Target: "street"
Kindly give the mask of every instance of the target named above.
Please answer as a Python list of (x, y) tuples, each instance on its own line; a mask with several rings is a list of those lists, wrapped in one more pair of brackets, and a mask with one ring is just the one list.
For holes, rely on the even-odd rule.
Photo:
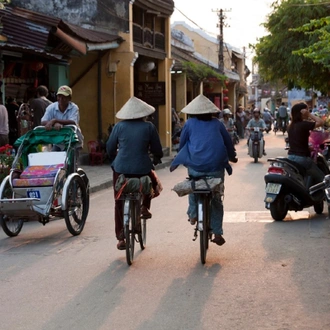
[(186, 177), (186, 168), (180, 167), (171, 174), (168, 168), (157, 171), (164, 188), (160, 196), (153, 200), (151, 210), (153, 217), (148, 221), (146, 249), (141, 252), (137, 243), (133, 266), (126, 265), (125, 251), (116, 250), (113, 215), (113, 189), (109, 188), (92, 194), (90, 211), (85, 228), (80, 236), (72, 237), (66, 228), (64, 219), (43, 226), (38, 223), (25, 223), (21, 232), (17, 237), (9, 238), (0, 230), (0, 330), (45, 330), (58, 329), (97, 330), (177, 330), (181, 329), (266, 330), (317, 330), (330, 329), (330, 227), (326, 212), (317, 216), (311, 208), (297, 213), (291, 212), (284, 222), (274, 222), (264, 206), (264, 185), (263, 177), (268, 167), (267, 158), (286, 155), (283, 134), (265, 134), (267, 156), (262, 158), (255, 164), (247, 154), (246, 140), (242, 140), (237, 147), (239, 162), (233, 165), (233, 175), (225, 177), (225, 202), (224, 237), (227, 243), (220, 247), (211, 243), (208, 251), (206, 265), (201, 265), (199, 255), (199, 239), (193, 241), (193, 228), (186, 220), (187, 197), (178, 197), (171, 188)]

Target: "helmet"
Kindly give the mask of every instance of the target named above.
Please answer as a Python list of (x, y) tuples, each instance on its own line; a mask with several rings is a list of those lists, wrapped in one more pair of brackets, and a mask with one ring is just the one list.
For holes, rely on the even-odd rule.
[(256, 107), (253, 111), (253, 113), (254, 113), (258, 112), (260, 115), (260, 110), (257, 108)]
[(223, 111), (223, 115), (231, 115), (232, 114), (230, 110), (228, 109), (224, 109)]

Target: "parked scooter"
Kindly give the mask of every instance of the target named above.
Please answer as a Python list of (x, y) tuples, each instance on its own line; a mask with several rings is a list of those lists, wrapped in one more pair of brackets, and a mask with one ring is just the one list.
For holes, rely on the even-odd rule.
[(251, 128), (246, 128), (251, 131), (248, 141), (248, 155), (254, 159), (254, 163), (258, 163), (258, 158), (260, 158), (263, 156), (264, 148), (264, 141), (262, 137), (262, 133), (263, 129), (258, 127), (249, 127)]
[[(266, 196), (264, 200), (266, 208), (270, 210), (272, 218), (277, 221), (281, 221), (286, 217), (288, 210), (300, 211), (305, 208), (313, 206), (314, 210), (318, 215), (323, 213), (325, 195), (321, 193), (317, 193), (310, 194), (309, 189), (312, 182), (312, 178), (306, 175), (306, 170), (299, 164), (283, 157), (278, 157), (269, 159), (270, 165), (264, 178), (266, 185)], [(317, 146), (316, 141), (311, 139), (314, 155), (314, 159), (318, 166), (323, 172), (326, 175), (330, 174), (330, 170), (326, 159)], [(330, 194), (326, 194), (328, 203), (330, 203)]]

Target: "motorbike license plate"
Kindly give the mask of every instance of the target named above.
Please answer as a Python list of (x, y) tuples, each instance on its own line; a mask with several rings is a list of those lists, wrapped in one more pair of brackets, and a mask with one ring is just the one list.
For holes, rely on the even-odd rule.
[(257, 132), (259, 132), (260, 128), (258, 127), (254, 127), (254, 131)]
[(281, 184), (273, 183), (267, 183), (266, 189), (266, 193), (275, 194), (279, 194), (281, 188)]
[(41, 195), (40, 196), (40, 191), (38, 190), (29, 189), (28, 191), (27, 189), (27, 197), (30, 198), (36, 198), (40, 199)]

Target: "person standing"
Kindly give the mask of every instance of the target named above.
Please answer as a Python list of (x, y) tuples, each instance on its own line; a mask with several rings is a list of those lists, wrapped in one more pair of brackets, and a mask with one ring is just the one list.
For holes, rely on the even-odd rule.
[[(141, 177), (147, 175), (152, 179), (154, 189), (157, 184), (153, 165), (158, 164), (163, 156), (163, 150), (157, 130), (153, 123), (146, 121), (146, 118), (155, 112), (155, 108), (135, 97), (131, 97), (124, 105), (116, 115), (121, 121), (115, 125), (107, 142), (106, 147), (113, 173), (113, 182), (115, 184), (120, 174), (124, 174), (127, 177)], [(123, 201), (116, 198), (118, 192), (114, 188), (115, 204), (115, 234), (118, 241), (117, 245), (117, 249), (122, 250), (126, 249), (126, 243), (123, 230)], [(152, 195), (144, 195), (141, 210), (141, 216), (145, 218), (151, 218), (150, 208)], [(149, 155), (149, 151), (154, 157), (153, 162)]]
[(12, 97), (8, 97), (6, 106), (8, 114), (9, 132), (9, 144), (12, 146), (18, 137), (18, 128), (17, 115), (19, 108), (19, 106)]
[(246, 114), (243, 107), (241, 106), (239, 106), (236, 111), (236, 119), (235, 123), (237, 128), (237, 132), (240, 138), (243, 139), (245, 131), (244, 131), (246, 119)]
[[(195, 177), (201, 177), (208, 176), (216, 178), (220, 178), (224, 183), (225, 168), (230, 176), (232, 171), (229, 161), (237, 162), (236, 153), (230, 136), (222, 122), (213, 116), (221, 111), (207, 98), (201, 94), (189, 103), (181, 112), (189, 115), (189, 119), (186, 122), (181, 133), (180, 144), (180, 150), (170, 166), (171, 173), (181, 164), (188, 168), (188, 176)], [(223, 193), (220, 191), (215, 191), (212, 196), (211, 205), (211, 228), (216, 237), (211, 241), (220, 246), (226, 242), (223, 236), (223, 217), (224, 213), (223, 204)], [(192, 225), (196, 224), (197, 218), (197, 204), (194, 194), (189, 194), (188, 200), (189, 204), (187, 214)]]
[(3, 146), (9, 143), (9, 136), (8, 138), (9, 133), (8, 114), (6, 107), (3, 105), (1, 101), (0, 102), (0, 146)]
[(37, 98), (30, 100), (29, 104), (30, 106), (30, 110), (32, 115), (32, 119), (33, 123), (32, 128), (34, 128), (41, 125), (41, 118), (44, 116), (47, 106), (51, 104), (52, 103), (51, 101), (47, 99), (48, 94), (48, 90), (46, 86), (42, 85), (38, 86), (38, 87), (36, 91), (37, 95)]

